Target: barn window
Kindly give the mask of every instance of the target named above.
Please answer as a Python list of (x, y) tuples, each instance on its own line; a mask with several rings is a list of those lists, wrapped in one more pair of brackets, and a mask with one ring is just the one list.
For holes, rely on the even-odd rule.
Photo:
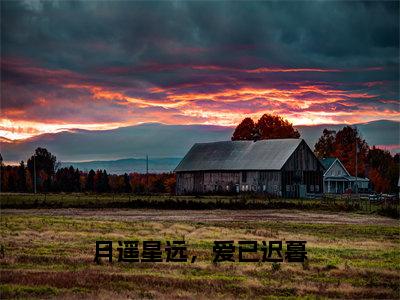
[(245, 182), (243, 183), (247, 182), (247, 172), (242, 172), (242, 182)]

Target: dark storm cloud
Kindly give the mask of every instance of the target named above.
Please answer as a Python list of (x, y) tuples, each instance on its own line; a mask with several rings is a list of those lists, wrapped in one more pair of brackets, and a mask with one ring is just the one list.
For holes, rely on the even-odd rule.
[(13, 55), (26, 56), (44, 63), (48, 66), (75, 69), (112, 65), (139, 65), (151, 62), (176, 63), (212, 63), (231, 66), (241, 64), (242, 59), (246, 61), (245, 66), (249, 67), (246, 57), (254, 64), (264, 62), (270, 65), (284, 65), (294, 67), (314, 66), (335, 67), (354, 67), (391, 65), (398, 62), (399, 26), (398, 18), (399, 2), (316, 2), (182, 2), (139, 2), (123, 1), (119, 2), (33, 1), (28, 2), (7, 1), (2, 4), (2, 49), (5, 56)]
[[(245, 114), (257, 114), (268, 111), (296, 116), (292, 121), (302, 114), (311, 121), (327, 111), (332, 114), (315, 122), (349, 122), (387, 118), (398, 119), (399, 87), (399, 2), (347, 1), (261, 1), (255, 2), (233, 1), (158, 1), (4, 1), (1, 6), (2, 100), (3, 116), (10, 120), (70, 123), (121, 123), (128, 125), (140, 122), (158, 121), (172, 124), (193, 123), (214, 123), (232, 125)], [(374, 110), (381, 111), (375, 116)]]

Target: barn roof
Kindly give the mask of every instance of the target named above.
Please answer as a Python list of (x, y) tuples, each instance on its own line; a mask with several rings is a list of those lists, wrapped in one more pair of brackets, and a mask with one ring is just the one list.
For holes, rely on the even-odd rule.
[(260, 140), (256, 142), (252, 141), (227, 141), (208, 143), (196, 143), (189, 151), (176, 168), (174, 172), (193, 171), (220, 170), (280, 170), (292, 154), (303, 140), (301, 139), (275, 139), (271, 140)]

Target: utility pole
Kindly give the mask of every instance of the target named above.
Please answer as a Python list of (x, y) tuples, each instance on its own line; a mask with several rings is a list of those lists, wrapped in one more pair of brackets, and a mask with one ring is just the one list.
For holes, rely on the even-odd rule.
[(36, 156), (34, 153), (33, 157), (34, 163), (34, 173), (33, 171), (34, 175), (34, 193), (35, 195), (37, 191), (36, 188), (36, 167), (35, 156)]
[(147, 191), (149, 188), (148, 183), (149, 185), (148, 174), (148, 156), (146, 153), (146, 187)]
[(357, 134), (355, 137), (355, 178), (355, 186), (356, 196), (358, 196), (358, 151), (357, 138)]

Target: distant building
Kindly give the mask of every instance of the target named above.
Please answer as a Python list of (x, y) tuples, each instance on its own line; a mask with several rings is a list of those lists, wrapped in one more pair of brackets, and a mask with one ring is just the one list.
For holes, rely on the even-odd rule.
[(356, 191), (356, 183), (358, 186), (358, 192), (362, 193), (369, 191), (369, 179), (367, 178), (357, 177), (351, 176), (344, 166), (338, 158), (326, 158), (321, 160), (321, 162), (324, 166), (326, 170), (323, 177), (324, 179), (324, 193), (342, 194), (351, 189), (352, 192)]
[(317, 194), (322, 193), (324, 167), (303, 139), (275, 139), (273, 140), (245, 141), (228, 141), (208, 143), (199, 143), (194, 145), (175, 169), (177, 176), (177, 184), (176, 188), (177, 194), (220, 193), (235, 193), (248, 192), (261, 193), (285, 197), (305, 197), (309, 194)]

